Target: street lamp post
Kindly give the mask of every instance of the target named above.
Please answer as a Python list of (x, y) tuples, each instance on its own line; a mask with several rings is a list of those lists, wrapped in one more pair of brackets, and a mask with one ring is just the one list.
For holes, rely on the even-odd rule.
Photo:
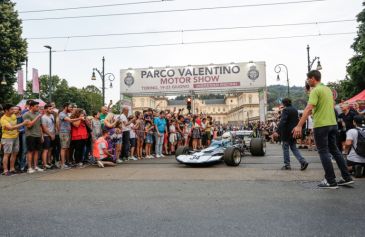
[(286, 71), (287, 83), (287, 90), (288, 98), (290, 98), (290, 89), (288, 69), (286, 65), (282, 64), (277, 64), (279, 65), (276, 65), (274, 69), (277, 74), (277, 81), (280, 81), (280, 73), (282, 69), (282, 67), (284, 67)]
[[(310, 55), (310, 47), (311, 46), (307, 45), (307, 69), (309, 73), (312, 69), (314, 63), (318, 60), (317, 64), (317, 68), (315, 69), (319, 70), (322, 70), (322, 67), (320, 62), (320, 58), (316, 56), (313, 60), (311, 60)], [(310, 87), (307, 81), (306, 80), (305, 87), (308, 92), (310, 89)]]
[(317, 68), (315, 69), (320, 70), (322, 69), (322, 67), (320, 62), (320, 58), (318, 57), (316, 57), (312, 60), (311, 61), (310, 54), (310, 47), (311, 46), (307, 45), (307, 57), (308, 63), (307, 68), (308, 66), (308, 72), (311, 71), (312, 68), (314, 63), (318, 60), (317, 64)]
[(43, 46), (48, 49), (49, 49), (49, 103), (53, 102), (52, 101), (52, 85), (53, 87), (52, 82), (52, 47), (48, 45)]
[(107, 78), (110, 82), (110, 88), (112, 88), (112, 80), (113, 82), (115, 78), (114, 74), (110, 73), (105, 73), (105, 57), (103, 57), (102, 60), (102, 69), (101, 71), (96, 68), (93, 68), (93, 72), (92, 75), (91, 80), (96, 80), (95, 70), (98, 73), (102, 81), (102, 89), (103, 105), (105, 105), (105, 80), (106, 76)]

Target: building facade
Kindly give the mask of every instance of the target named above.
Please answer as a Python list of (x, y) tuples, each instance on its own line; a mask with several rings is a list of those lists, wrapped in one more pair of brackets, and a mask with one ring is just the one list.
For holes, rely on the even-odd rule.
[[(259, 92), (250, 92), (248, 93), (240, 93), (227, 95), (224, 99), (204, 99), (194, 98), (192, 102), (192, 113), (197, 114), (203, 113), (212, 116), (213, 120), (222, 124), (238, 124), (247, 123), (247, 121), (259, 120), (260, 110)], [(142, 111), (148, 108), (152, 108), (160, 111), (163, 110), (177, 111), (182, 108), (184, 114), (188, 113), (185, 100), (176, 100), (165, 97), (132, 97), (132, 107), (133, 111)]]

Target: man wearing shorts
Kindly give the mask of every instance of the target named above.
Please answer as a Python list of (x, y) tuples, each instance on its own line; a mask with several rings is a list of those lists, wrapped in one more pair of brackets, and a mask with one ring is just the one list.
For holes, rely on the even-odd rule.
[(44, 169), (50, 169), (51, 167), (50, 163), (51, 163), (50, 157), (54, 144), (56, 133), (55, 125), (55, 121), (54, 117), (52, 113), (53, 112), (53, 108), (50, 104), (46, 104), (44, 107), (45, 112), (41, 119), (42, 129), (44, 135), (43, 150), (42, 154), (43, 166)]
[[(29, 107), (29, 111), (23, 115), (23, 120), (30, 120), (26, 124), (26, 128), (25, 132), (27, 149), (27, 155), (28, 173), (33, 173), (36, 171), (42, 172), (44, 170), (38, 167), (39, 152), (42, 148), (43, 136), (40, 119), (42, 115), (39, 112), (39, 103), (35, 101), (31, 101)], [(32, 168), (32, 164), (34, 164), (34, 169)]]
[(61, 169), (65, 169), (69, 168), (65, 163), (66, 158), (68, 158), (71, 139), (71, 134), (70, 136), (71, 130), (71, 123), (80, 120), (80, 118), (77, 118), (73, 119), (69, 118), (69, 114), (72, 110), (73, 109), (71, 104), (66, 102), (63, 106), (63, 110), (59, 113), (60, 130), (59, 134), (60, 138), (61, 148), (61, 159), (60, 166), (61, 164)]
[[(10, 104), (6, 104), (3, 109), (5, 113), (1, 118), (0, 123), (1, 123), (2, 133), (1, 143), (4, 149), (3, 166), (4, 172), (2, 174), (8, 176), (16, 173), (14, 165), (16, 160), (17, 154), (19, 151), (19, 134), (18, 129), (29, 121), (25, 121), (17, 125), (17, 119), (15, 113), (14, 115), (15, 110), (14, 106)], [(10, 159), (10, 170), (9, 172), (8, 167), (9, 157)]]

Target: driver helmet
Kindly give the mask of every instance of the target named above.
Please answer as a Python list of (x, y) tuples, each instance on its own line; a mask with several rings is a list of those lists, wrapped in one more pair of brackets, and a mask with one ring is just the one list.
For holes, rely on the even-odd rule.
[(225, 146), (231, 142), (232, 142), (232, 134), (229, 132), (225, 133), (222, 135), (222, 142), (223, 146)]

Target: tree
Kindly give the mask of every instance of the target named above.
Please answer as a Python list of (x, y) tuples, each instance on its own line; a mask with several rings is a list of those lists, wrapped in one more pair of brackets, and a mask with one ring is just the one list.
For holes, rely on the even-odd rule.
[(102, 94), (100, 90), (96, 87), (92, 85), (88, 85), (87, 87), (81, 89), (80, 94), (81, 94), (83, 98), (85, 98), (88, 103), (90, 106), (90, 111), (99, 111), (103, 103), (102, 98)]
[[(343, 83), (344, 89), (343, 87), (343, 92), (347, 99), (355, 95), (365, 89), (365, 8), (357, 16), (357, 22), (359, 22), (358, 32), (354, 42), (351, 47), (355, 51), (355, 55), (350, 59), (347, 68), (347, 72), (350, 78), (344, 81), (347, 81)], [(362, 5), (365, 6), (365, 1)]]
[[(77, 107), (85, 109), (87, 113), (91, 113), (91, 111), (98, 111), (102, 105), (102, 93), (96, 86), (90, 85), (80, 89), (75, 87), (69, 87), (68, 83), (65, 79), (61, 79), (58, 75), (53, 75), (52, 78), (53, 91), (52, 95), (53, 101), (59, 108), (65, 103), (67, 102), (75, 104)], [(42, 75), (39, 77), (40, 85), (40, 94), (32, 92), (32, 82), (30, 81), (27, 83), (25, 95), (25, 99), (32, 99), (39, 98), (48, 103), (49, 93), (49, 75)]]
[(115, 114), (120, 114), (121, 112), (121, 102), (119, 99), (111, 108), (112, 112)]
[(356, 86), (353, 80), (350, 80), (347, 76), (345, 79), (338, 82), (330, 82), (326, 85), (329, 87), (337, 91), (337, 94), (336, 103), (340, 103), (341, 101), (346, 100), (350, 98), (355, 94), (351, 91), (353, 91), (355, 86)]
[(14, 93), (14, 89), (12, 88), (16, 80), (15, 74), (17, 70), (21, 67), (22, 63), (26, 60), (27, 49), (27, 45), (26, 40), (21, 37), (22, 31), (21, 21), (19, 18), (18, 13), (14, 10), (15, 3), (9, 0), (0, 0), (0, 79), (5, 78), (7, 85), (0, 85), (0, 103), (5, 102), (11, 102), (12, 93)]
[[(33, 93), (32, 90), (32, 81), (28, 81), (26, 87), (25, 95), (24, 98), (29, 98), (27, 99), (35, 98), (39, 98), (43, 100), (44, 101), (48, 102), (49, 94), (49, 76), (47, 75), (41, 75), (39, 78), (40, 89), (40, 93)], [(61, 83), (62, 80), (57, 75), (53, 75), (52, 77), (53, 93), (62, 86)], [(67, 81), (65, 81), (64, 85), (63, 83), (64, 89), (68, 88)]]
[[(287, 86), (279, 85), (272, 85), (268, 86), (268, 97), (267, 101), (269, 109), (270, 110), (276, 106), (281, 104), (281, 100), (287, 97)], [(307, 103), (308, 98), (305, 92), (305, 91), (304, 87), (300, 87), (292, 86), (294, 87), (290, 87), (290, 97), (292, 101), (293, 106), (297, 108), (298, 109), (304, 109)]]

